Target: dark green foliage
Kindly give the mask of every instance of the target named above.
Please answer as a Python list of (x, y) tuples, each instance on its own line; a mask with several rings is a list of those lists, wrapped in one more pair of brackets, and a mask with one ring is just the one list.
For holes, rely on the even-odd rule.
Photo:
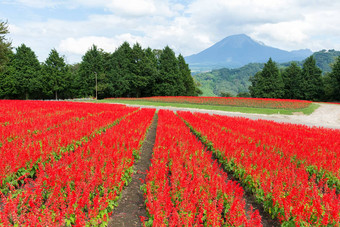
[(150, 48), (144, 49), (137, 43), (131, 48), (128, 42), (124, 42), (113, 54), (107, 53), (93, 45), (85, 54), (82, 58), (82, 62), (74, 65), (67, 65), (64, 60), (55, 49), (52, 49), (49, 56), (43, 64), (40, 64), (32, 50), (24, 45), (18, 47), (16, 53), (12, 53), (10, 49), (6, 52), (7, 64), (0, 73), (0, 98), (31, 99), (63, 99), (81, 97), (96, 97), (100, 98), (113, 97), (144, 97), (158, 95), (164, 95), (191, 96), (200, 94), (200, 92), (191, 76), (191, 72), (183, 57), (181, 55), (177, 58), (171, 48), (167, 47), (162, 50), (153, 50)]
[(110, 80), (115, 82), (112, 85), (112, 97), (131, 97), (131, 80), (133, 77), (133, 71), (132, 71), (133, 59), (132, 50), (129, 43), (125, 42), (111, 55), (110, 62), (111, 68), (109, 72)]
[[(254, 75), (263, 68), (264, 64), (260, 63), (254, 63), (243, 66), (242, 68), (230, 69), (225, 68), (202, 73), (196, 73), (194, 76), (195, 80), (201, 84), (200, 88), (203, 90), (203, 96), (219, 96), (221, 92), (228, 92), (234, 95), (236, 95), (241, 92), (248, 92), (248, 88), (251, 84), (249, 78)], [(322, 70), (323, 74), (326, 74), (331, 71), (331, 65), (335, 60), (337, 56), (340, 56), (340, 51), (330, 50), (321, 50), (323, 51), (316, 52), (312, 55), (316, 61), (316, 65)], [(278, 65), (278, 69), (283, 69), (283, 73), (285, 73), (286, 68), (290, 66), (292, 62), (287, 63), (283, 63)], [(301, 69), (303, 65), (304, 61), (294, 62)], [(295, 98), (302, 99), (301, 90), (297, 94)], [(325, 95), (323, 100), (329, 100)], [(282, 77), (285, 76), (281, 73)]]
[(302, 89), (301, 91), (302, 81), (302, 71), (300, 67), (298, 66), (296, 62), (292, 62), (289, 67), (285, 68), (282, 75), (284, 84), (284, 94), (283, 98), (288, 99), (301, 99), (303, 98)]
[(62, 94), (71, 84), (70, 77), (71, 79), (71, 74), (64, 60), (55, 49), (52, 49), (42, 68), (42, 72), (40, 80), (41, 86), (43, 92), (47, 98), (53, 98), (58, 99), (59, 96), (64, 97), (66, 96)]
[(236, 97), (244, 97), (248, 98), (251, 97), (250, 93), (246, 92), (242, 92), (238, 93)]
[(325, 79), (325, 92), (327, 96), (328, 94), (327, 98), (332, 101), (340, 101), (340, 55), (336, 60), (334, 64), (332, 65), (332, 69), (331, 73), (328, 74)]
[(8, 61), (5, 66), (0, 72), (0, 98), (8, 99), (17, 98), (17, 81), (16, 81), (14, 76), (15, 68), (13, 64), (14, 60), (14, 54), (11, 50), (10, 53), (6, 56), (8, 57)]
[(233, 97), (233, 95), (228, 92), (221, 92), (220, 95), (220, 97)]
[(148, 93), (146, 90), (152, 88), (156, 75), (156, 69), (157, 65), (156, 63), (156, 59), (151, 56), (153, 54), (149, 49), (148, 52), (143, 50), (141, 46), (137, 43), (133, 46), (132, 53), (132, 60), (131, 88), (132, 92), (131, 96), (136, 97), (141, 97)]
[(251, 83), (251, 85), (249, 88), (250, 93), (252, 97), (265, 98), (282, 98), (284, 95), (284, 84), (279, 70), (275, 62), (273, 62), (271, 58), (270, 58), (266, 64), (264, 66), (263, 70), (255, 74), (255, 76), (250, 79)]
[(0, 74), (4, 69), (4, 68), (9, 59), (9, 55), (11, 50), (11, 42), (10, 42), (6, 39), (5, 35), (9, 33), (8, 29), (8, 25), (7, 22), (4, 22), (0, 21)]
[(191, 77), (191, 72), (189, 68), (188, 64), (186, 64), (184, 57), (181, 55), (179, 55), (178, 58), (179, 74), (180, 72), (181, 80), (183, 81), (185, 90), (184, 90), (182, 94), (186, 96), (193, 96), (197, 95), (195, 89), (195, 85), (192, 75)]
[(158, 66), (159, 72), (156, 78), (155, 91), (155, 96), (176, 96), (184, 93), (185, 89), (184, 84), (182, 80), (180, 80), (180, 74), (179, 70), (178, 61), (173, 51), (170, 47), (166, 46), (159, 56), (159, 64)]
[(103, 51), (98, 49), (94, 44), (85, 54), (82, 59), (82, 62), (80, 63), (79, 70), (78, 74), (75, 80), (79, 88), (79, 96), (82, 97), (88, 97), (90, 96), (95, 97), (96, 95), (96, 76), (98, 82), (98, 75), (100, 75), (104, 70), (104, 64)]
[(317, 100), (321, 100), (324, 96), (324, 87), (320, 69), (316, 65), (315, 59), (311, 56), (305, 60), (302, 70), (296, 63), (291, 63), (289, 67), (285, 68), (281, 74), (273, 61), (269, 60), (265, 65), (262, 71), (255, 74), (250, 80), (252, 84), (249, 88), (252, 97), (271, 98), (303, 99), (316, 101)]
[(155, 83), (158, 73), (157, 67), (158, 65), (158, 61), (156, 56), (154, 52), (151, 48), (147, 48), (145, 51), (145, 62), (143, 74), (149, 77), (147, 78), (149, 79), (147, 84), (143, 91), (141, 92), (141, 96), (144, 97), (149, 97), (154, 95), (154, 91)]
[(41, 71), (41, 66), (34, 52), (30, 48), (23, 44), (17, 48), (14, 57), (12, 64), (13, 70), (13, 74), (11, 75), (15, 81), (14, 88), (12, 95), (19, 99), (29, 99), (30, 95), (37, 96), (37, 93), (39, 93), (39, 87), (36, 86), (36, 82), (40, 75)]
[(323, 89), (322, 72), (316, 65), (315, 59), (312, 55), (311, 57), (307, 58), (303, 65), (302, 74), (302, 84), (301, 86), (302, 98), (306, 100), (311, 100), (315, 101), (319, 100), (323, 97), (323, 93), (324, 89)]
[(210, 72), (193, 75), (194, 79), (201, 85), (200, 87), (203, 92), (203, 96), (219, 96), (221, 92), (228, 92), (234, 96), (241, 92), (248, 92), (248, 88), (251, 84), (249, 80), (250, 76), (254, 75), (263, 68), (264, 64), (253, 63), (236, 69), (229, 69), (225, 68), (218, 70), (214, 70)]

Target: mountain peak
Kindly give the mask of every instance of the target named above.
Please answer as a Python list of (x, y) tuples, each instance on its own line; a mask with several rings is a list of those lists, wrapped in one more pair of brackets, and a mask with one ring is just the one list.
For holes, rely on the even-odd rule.
[(255, 41), (250, 37), (244, 34), (238, 34), (236, 35), (232, 35), (225, 38), (208, 48), (197, 54), (192, 55), (185, 58), (191, 67), (197, 68), (200, 67), (208, 70), (226, 67), (231, 68), (240, 67), (249, 63), (265, 63), (271, 57), (275, 61), (280, 62), (278, 63), (293, 61), (299, 61), (304, 59), (312, 54), (311, 50), (287, 51), (265, 45), (261, 42)]
[(244, 34), (239, 34), (235, 35), (229, 36), (225, 38), (214, 45), (217, 45), (222, 46), (227, 45), (235, 45), (237, 47), (242, 47), (243, 45), (255, 43), (250, 37)]

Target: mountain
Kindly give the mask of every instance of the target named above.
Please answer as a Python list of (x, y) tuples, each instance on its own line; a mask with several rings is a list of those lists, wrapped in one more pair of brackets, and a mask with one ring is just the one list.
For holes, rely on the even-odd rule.
[[(231, 69), (226, 68), (218, 69), (206, 72), (197, 73), (193, 75), (194, 79), (202, 86), (198, 87), (203, 91), (203, 96), (219, 96), (222, 92), (231, 94), (236, 95), (241, 92), (248, 92), (248, 88), (250, 85), (249, 77), (254, 75), (264, 67), (264, 63), (251, 63), (246, 65), (239, 68)], [(317, 66), (322, 70), (323, 74), (331, 71), (330, 65), (336, 61), (336, 57), (340, 56), (340, 51), (330, 50), (321, 50), (313, 54)], [(277, 66), (280, 68), (289, 67), (290, 62), (287, 63), (282, 63)], [(298, 61), (297, 63), (301, 68), (304, 61)]]
[(222, 68), (235, 68), (243, 66), (250, 63), (266, 63), (270, 57), (275, 61), (279, 63), (294, 61), (300, 61), (311, 55), (313, 51), (307, 49), (291, 51), (287, 51), (265, 45), (252, 39), (248, 36), (243, 34), (233, 35), (225, 38), (219, 42), (197, 54), (192, 55), (185, 58), (186, 61), (189, 65), (192, 71), (201, 71)]

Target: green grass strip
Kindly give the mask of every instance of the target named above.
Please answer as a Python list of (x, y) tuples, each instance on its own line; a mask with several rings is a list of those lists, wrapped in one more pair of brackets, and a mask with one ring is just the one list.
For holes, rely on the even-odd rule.
[(105, 100), (95, 100), (90, 102), (105, 103), (115, 103), (135, 105), (142, 105), (159, 107), (168, 107), (187, 108), (191, 108), (211, 110), (215, 110), (231, 112), (251, 113), (258, 114), (269, 114), (267, 115), (275, 114), (292, 115), (295, 113), (301, 113), (307, 115), (309, 115), (315, 111), (320, 105), (313, 103), (306, 108), (302, 109), (296, 109), (292, 110), (282, 109), (258, 108), (247, 107), (229, 106), (220, 106), (200, 104), (176, 103), (157, 102), (138, 100), (131, 100), (117, 99), (111, 100), (107, 99)]

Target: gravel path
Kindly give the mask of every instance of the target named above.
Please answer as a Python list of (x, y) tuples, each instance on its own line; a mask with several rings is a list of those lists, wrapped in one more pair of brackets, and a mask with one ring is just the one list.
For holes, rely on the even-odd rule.
[(261, 119), (272, 120), (278, 122), (298, 124), (303, 124), (309, 126), (323, 127), (336, 129), (340, 129), (340, 105), (336, 104), (329, 104), (319, 103), (320, 107), (316, 110), (310, 115), (297, 114), (295, 115), (285, 115), (275, 114), (271, 115), (261, 114), (254, 114), (234, 112), (230, 112), (214, 110), (209, 110), (189, 108), (166, 107), (160, 106), (151, 106), (135, 105), (125, 104), (128, 106), (135, 106), (143, 108), (167, 109), (175, 111), (185, 111), (206, 113), (223, 115), (241, 117), (246, 117), (252, 119)]

